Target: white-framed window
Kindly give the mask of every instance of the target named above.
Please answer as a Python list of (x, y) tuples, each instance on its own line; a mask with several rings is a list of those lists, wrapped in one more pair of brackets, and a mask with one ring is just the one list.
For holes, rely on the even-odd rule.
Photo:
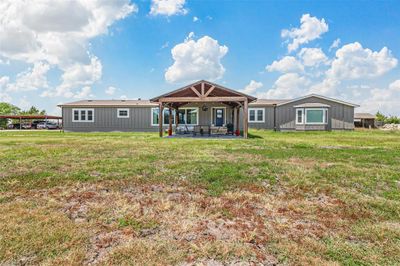
[(327, 124), (328, 118), (328, 109), (326, 108), (297, 108), (296, 111), (296, 124), (306, 124), (310, 125)]
[(130, 110), (127, 108), (121, 108), (117, 109), (117, 117), (120, 118), (129, 118), (130, 114)]
[(94, 122), (94, 109), (73, 109), (72, 112), (72, 121), (75, 122)]
[[(199, 113), (198, 108), (184, 107), (186, 108), (181, 108), (178, 110), (178, 114), (179, 124), (182, 125), (198, 125)], [(151, 125), (154, 126), (158, 126), (159, 124), (159, 109), (160, 108), (156, 107), (155, 108), (151, 108)], [(169, 109), (164, 107), (163, 112), (163, 125), (169, 125)], [(175, 124), (175, 110), (172, 110), (172, 124)]]
[(303, 124), (304, 122), (304, 110), (303, 108), (299, 108), (297, 109), (296, 110), (296, 124)]
[(265, 109), (263, 108), (249, 108), (248, 119), (249, 122), (254, 123), (261, 123), (265, 122)]

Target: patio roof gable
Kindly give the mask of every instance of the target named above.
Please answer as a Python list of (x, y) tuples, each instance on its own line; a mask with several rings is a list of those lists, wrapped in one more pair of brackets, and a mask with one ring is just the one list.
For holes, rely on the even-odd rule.
[(199, 102), (216, 100), (217, 101), (226, 97), (227, 98), (238, 99), (247, 98), (248, 103), (256, 100), (256, 98), (245, 94), (208, 81), (202, 80), (197, 82), (190, 84), (178, 89), (159, 96), (151, 99), (150, 102), (156, 102), (163, 101), (169, 98), (172, 100), (181, 100), (186, 99), (190, 101), (194, 101), (198, 98)]

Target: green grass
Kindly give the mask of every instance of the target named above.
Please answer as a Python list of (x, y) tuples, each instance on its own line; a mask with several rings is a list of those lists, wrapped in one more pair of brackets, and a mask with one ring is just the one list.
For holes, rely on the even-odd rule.
[(28, 263), (33, 264), (153, 264), (162, 265), (186, 262), (205, 263), (210, 259), (226, 263), (237, 261), (292, 264), (395, 265), (400, 263), (400, 132), (368, 131), (340, 132), (294, 132), (286, 133), (258, 130), (251, 130), (249, 139), (226, 140), (210, 139), (161, 139), (154, 133), (75, 133), (14, 131), (0, 132), (0, 264)]

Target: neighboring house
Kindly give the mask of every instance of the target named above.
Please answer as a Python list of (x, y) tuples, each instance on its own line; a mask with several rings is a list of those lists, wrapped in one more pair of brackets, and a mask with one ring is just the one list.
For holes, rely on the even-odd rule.
[(376, 116), (369, 113), (355, 113), (354, 116), (354, 123), (355, 127), (373, 128), (376, 127)]
[[(243, 135), (247, 138), (247, 128), (272, 129), (281, 131), (298, 130), (352, 130), (354, 126), (354, 109), (358, 105), (314, 94), (291, 100), (274, 100), (258, 99), (234, 90), (229, 89), (217, 84), (202, 80), (149, 100), (83, 100), (59, 105), (62, 109), (64, 131), (131, 131), (154, 132), (159, 131), (161, 136), (164, 129), (184, 126), (188, 128), (198, 125), (208, 125), (218, 127), (225, 126), (230, 123), (234, 125), (235, 130), (243, 130)], [(158, 111), (162, 108), (162, 114)]]

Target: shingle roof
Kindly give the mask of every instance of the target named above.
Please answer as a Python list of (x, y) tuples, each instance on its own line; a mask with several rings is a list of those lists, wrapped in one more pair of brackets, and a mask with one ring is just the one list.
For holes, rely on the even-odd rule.
[(369, 113), (355, 113), (354, 116), (355, 119), (375, 119), (376, 117), (376, 116)]
[(123, 107), (142, 106), (157, 106), (157, 104), (153, 103), (152, 103), (148, 100), (82, 100), (80, 101), (73, 102), (57, 105), (60, 107)]
[(331, 106), (326, 104), (320, 103), (306, 103), (302, 104), (293, 106), (296, 108), (305, 108), (309, 107), (307, 108), (318, 107), (329, 107)]
[(289, 101), (288, 99), (257, 99), (256, 101), (249, 104), (250, 105), (271, 105), (283, 103)]

